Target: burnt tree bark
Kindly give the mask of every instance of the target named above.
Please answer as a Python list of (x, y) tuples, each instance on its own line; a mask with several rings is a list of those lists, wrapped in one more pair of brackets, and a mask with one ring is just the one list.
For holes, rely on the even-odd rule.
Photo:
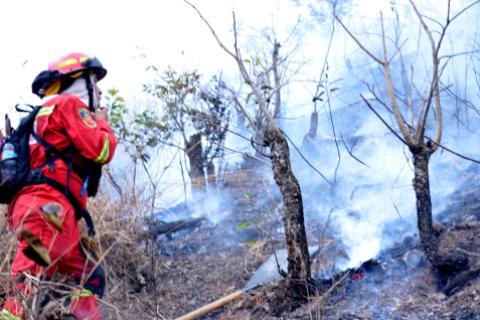
[(215, 166), (212, 159), (212, 161), (208, 161), (206, 164), (207, 176), (207, 180), (209, 187), (215, 187), (217, 182), (215, 170)]
[(433, 266), (442, 272), (449, 273), (456, 272), (465, 269), (468, 264), (468, 256), (460, 252), (440, 252), (438, 245), (438, 233), (433, 224), (431, 195), (430, 191), (429, 172), (429, 160), (433, 151), (428, 148), (428, 142), (426, 147), (409, 147), (413, 157), (414, 169), (414, 189), (416, 197), (416, 203), (419, 234), (421, 242), (427, 258)]
[(304, 223), (304, 216), (302, 195), (299, 183), (292, 170), (288, 143), (279, 130), (268, 130), (266, 136), (266, 144), (270, 149), (270, 155), (274, 177), (275, 181), (279, 188), (283, 198), (282, 219), (284, 224), (288, 253), (288, 266), (287, 283), (289, 287), (293, 288), (295, 292), (300, 293), (305, 292), (307, 287), (305, 281), (310, 279), (311, 273), (307, 239)]
[(429, 159), (431, 154), (423, 148), (410, 148), (413, 156), (414, 172), (414, 189), (416, 197), (416, 202), (418, 225), (420, 238), (422, 245), (429, 260), (433, 263), (433, 261), (437, 251), (437, 244), (433, 226), (432, 211), (432, 206), (430, 193), (429, 170)]
[(316, 137), (318, 129), (318, 113), (317, 111), (313, 111), (311, 115), (310, 121), (310, 125), (308, 133), (304, 136), (303, 140), (303, 144), (307, 144), (312, 142)]
[(308, 134), (307, 134), (309, 138), (313, 139), (316, 137), (318, 129), (318, 113), (319, 112), (316, 111), (312, 112), (310, 122), (310, 128)]
[(192, 135), (186, 143), (186, 152), (189, 160), (190, 168), (189, 174), (192, 182), (192, 187), (199, 189), (205, 189), (206, 185), (203, 154), (201, 136), (200, 132)]
[[(304, 222), (302, 195), (298, 181), (294, 175), (291, 166), (289, 149), (287, 141), (279, 128), (269, 107), (270, 98), (276, 95), (278, 106), (280, 106), (280, 91), (283, 86), (280, 77), (274, 76), (275, 84), (270, 96), (266, 96), (262, 91), (263, 80), (252, 76), (246, 67), (238, 46), (238, 42), (235, 16), (233, 13), (234, 47), (233, 51), (228, 49), (219, 38), (212, 27), (197, 8), (188, 1), (183, 0), (197, 12), (208, 27), (222, 49), (234, 59), (237, 64), (241, 76), (252, 92), (258, 105), (257, 114), (261, 115), (266, 125), (260, 128), (251, 113), (236, 99), (235, 104), (248, 121), (251, 127), (255, 130), (255, 134), (261, 133), (265, 129), (261, 146), (269, 146), (273, 172), (276, 183), (279, 187), (283, 198), (283, 209), (282, 216), (288, 249), (288, 263), (287, 286), (295, 295), (305, 298), (309, 286), (307, 284), (311, 279), (310, 260)], [(286, 59), (278, 59), (280, 44), (275, 41), (272, 57), (272, 65), (267, 69), (276, 73), (280, 63), (285, 64)]]

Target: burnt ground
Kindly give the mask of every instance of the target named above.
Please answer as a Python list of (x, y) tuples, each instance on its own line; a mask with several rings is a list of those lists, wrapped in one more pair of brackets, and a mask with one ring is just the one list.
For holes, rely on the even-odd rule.
[[(158, 213), (157, 217), (168, 222), (161, 223), (139, 217), (126, 203), (112, 203), (110, 197), (99, 197), (90, 202), (97, 228), (97, 238), (107, 276), (107, 291), (102, 303), (102, 311), (105, 320), (122, 319), (174, 319), (244, 287), (255, 272), (278, 249), (284, 248), (285, 244), (279, 210), (280, 201), (277, 189), (271, 182), (271, 177), (258, 175), (255, 171), (243, 170), (226, 176), (222, 182), (223, 189), (220, 193), (192, 206), (181, 205)], [(480, 319), (480, 222), (480, 174), (477, 169), (465, 170), (460, 188), (449, 196), (446, 208), (436, 216), (436, 221), (441, 223), (439, 243), (442, 250), (454, 250), (468, 255), (471, 273), (462, 278), (440, 278), (433, 272), (422, 251), (415, 235), (406, 237), (383, 251), (374, 259), (355, 269), (338, 270), (335, 263), (348, 259), (340, 240), (327, 224), (316, 222), (305, 225), (310, 246), (318, 246), (319, 252), (312, 260), (312, 275), (316, 278), (315, 288), (311, 290), (308, 302), (296, 303), (285, 298), (286, 291), (280, 277), (275, 279), (201, 318), (206, 319), (388, 319)], [(0, 233), (0, 244), (4, 250), (4, 262), (0, 266), (0, 303), (5, 298), (10, 286), (9, 265), (15, 249), (15, 238), (6, 229), (6, 216), (0, 215), (0, 226), (5, 232)], [(54, 281), (45, 284), (53, 295), (57, 287)], [(59, 288), (59, 295), (64, 294), (64, 288)]]
[[(309, 302), (294, 305), (281, 297), (285, 294), (281, 279), (272, 281), (199, 319), (480, 319), (480, 280), (475, 273), (452, 286), (455, 279), (440, 277), (432, 270), (423, 253), (416, 236), (409, 236), (385, 250), (377, 257), (355, 269), (335, 270), (333, 262), (346, 256), (340, 243), (324, 225), (320, 223), (306, 226), (310, 245), (318, 245), (321, 251), (312, 261), (312, 273), (317, 279), (316, 290), (311, 290)], [(261, 177), (256, 177), (248, 172), (240, 172), (224, 182), (225, 188), (235, 195), (228, 199), (232, 209), (228, 212), (222, 212), (222, 222), (213, 223), (207, 218), (202, 223), (164, 235), (151, 236), (145, 242), (145, 248), (151, 251), (151, 258), (137, 271), (147, 280), (129, 295), (143, 302), (144, 308), (151, 317), (159, 319), (173, 319), (244, 287), (257, 268), (277, 249), (284, 247), (282, 227), (277, 210), (278, 194), (267, 188)], [(449, 206), (435, 218), (441, 223), (440, 246), (445, 250), (456, 250), (469, 255), (471, 268), (475, 269), (480, 260), (480, 200), (479, 175), (475, 170), (465, 177), (461, 192), (455, 192), (449, 198)], [(192, 214), (186, 206), (180, 210), (187, 217)], [(451, 291), (446, 294), (444, 289), (450, 284)]]

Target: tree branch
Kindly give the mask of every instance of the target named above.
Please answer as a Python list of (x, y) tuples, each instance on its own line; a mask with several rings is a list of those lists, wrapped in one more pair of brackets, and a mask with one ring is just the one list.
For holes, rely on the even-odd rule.
[(353, 146), (350, 150), (347, 146), (343, 136), (340, 131), (340, 137), (343, 144), (348, 153), (353, 159), (357, 161), (361, 164), (370, 169), (372, 169), (372, 168), (357, 157), (354, 155), (353, 154), (351, 149), (353, 149)]
[(382, 64), (387, 85), (387, 90), (390, 98), (390, 102), (395, 119), (401, 133), (403, 137), (402, 141), (404, 141), (407, 145), (412, 146), (416, 145), (415, 141), (412, 135), (404, 124), (405, 120), (400, 110), (396, 96), (396, 90), (393, 84), (393, 80), (389, 63), (388, 62), (387, 52), (387, 48), (385, 36), (385, 32), (383, 20), (383, 16), (381, 13), (382, 45), (383, 43), (384, 60)]
[(182, 0), (194, 9), (200, 17), (201, 19), (207, 26), (213, 35), (220, 47), (228, 54), (235, 59), (237, 59), (236, 58), (235, 54), (228, 49), (223, 43), (218, 36), (215, 31), (197, 8), (197, 7), (193, 5), (193, 4), (186, 0)]
[(335, 18), (340, 24), (347, 33), (357, 44), (366, 54), (370, 56), (373, 60), (382, 65), (384, 65), (384, 61), (379, 58), (366, 48), (358, 39), (358, 38), (353, 35), (350, 30), (346, 27), (338, 16), (335, 16)]
[(363, 95), (360, 95), (361, 97), (368, 107), (380, 120), (398, 139), (406, 145), (409, 146), (409, 145), (406, 140), (402, 138), (402, 136), (395, 131), (387, 122), (387, 121), (383, 119), (383, 118), (375, 109)]
[[(441, 140), (443, 127), (442, 126), (442, 109), (439, 86), (439, 64), (438, 53), (450, 19), (447, 16), (447, 24), (442, 28), (442, 32), (439, 40), (436, 45), (431, 31), (428, 27), (413, 1), (414, 0), (409, 0), (410, 3), (419, 19), (421, 24), (429, 39), (432, 52), (433, 75), (429, 97), (422, 110), (416, 130), (415, 137), (417, 144), (423, 144), (423, 141), (427, 118), (432, 101), (432, 97), (435, 102), (435, 109), (437, 117), (436, 120), (436, 126), (435, 143), (432, 147), (431, 152), (435, 151), (437, 145)], [(448, 5), (449, 11), (450, 13), (450, 5)]]
[(280, 115), (281, 111), (281, 90), (279, 90), (280, 84), (280, 78), (278, 70), (278, 66), (279, 52), (280, 45), (281, 44), (276, 41), (274, 43), (274, 48), (272, 56), (272, 65), (274, 77), (274, 82), (276, 90), (275, 91), (275, 99), (273, 115), (275, 119), (276, 118)]
[(293, 146), (295, 149), (306, 163), (324, 179), (328, 184), (331, 188), (333, 186), (332, 182), (331, 182), (327, 179), (325, 175), (324, 175), (308, 161), (298, 147), (297, 147), (286, 133), (282, 131), (283, 134)]
[[(429, 137), (430, 136), (425, 135), (425, 139), (426, 139), (432, 143), (435, 144), (442, 149), (446, 151), (463, 159), (474, 162), (475, 163), (479, 163), (480, 165), (480, 160), (475, 159), (464, 155), (458, 152), (454, 151), (454, 150), (434, 141), (435, 140)], [(362, 95), (363, 100), (367, 103), (367, 105), (384, 124), (401, 140), (398, 134), (395, 133), (391, 127), (386, 124), (386, 120), (383, 119), (379, 114), (366, 100)], [(376, 96), (375, 95), (376, 100), (380, 103), (385, 107), (387, 111), (393, 114), (392, 110), (388, 108), (388, 106), (381, 100)], [(405, 122), (405, 125), (409, 126), (409, 128), (413, 130), (413, 128)], [(406, 143), (402, 140), (402, 142)]]
[(457, 18), (462, 14), (475, 5), (478, 5), (476, 4), (480, 3), (480, 0), (476, 0), (478, 1), (475, 1), (461, 10), (449, 20), (451, 22)]

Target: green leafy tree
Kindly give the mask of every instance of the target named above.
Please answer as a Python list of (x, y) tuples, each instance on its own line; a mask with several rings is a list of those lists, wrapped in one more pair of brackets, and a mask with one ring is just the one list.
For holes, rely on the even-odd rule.
[(221, 79), (214, 77), (206, 84), (201, 84), (201, 76), (195, 71), (178, 72), (169, 67), (165, 72), (159, 75), (159, 79), (144, 85), (144, 91), (157, 98), (162, 115), (161, 121), (168, 129), (169, 135), (167, 139), (173, 144), (178, 137), (189, 160), (189, 173), (194, 189), (205, 189), (207, 180), (212, 183), (215, 179), (215, 171), (214, 160), (223, 156), (224, 145), (230, 117), (229, 107), (230, 103), (223, 86)]
[(110, 89), (106, 95), (107, 104), (111, 110), (110, 115), (110, 121), (112, 128), (120, 142), (124, 144), (127, 152), (134, 161), (141, 160), (145, 162), (149, 160), (149, 149), (157, 146), (160, 141), (169, 139), (171, 135), (167, 122), (160, 118), (153, 110), (145, 109), (137, 113), (130, 114), (129, 110), (126, 105), (123, 97), (119, 95), (118, 89)]

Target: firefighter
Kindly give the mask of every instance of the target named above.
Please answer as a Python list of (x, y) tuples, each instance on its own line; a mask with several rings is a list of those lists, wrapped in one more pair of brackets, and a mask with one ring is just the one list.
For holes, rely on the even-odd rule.
[[(100, 106), (101, 90), (96, 83), (106, 76), (107, 71), (96, 57), (81, 53), (71, 53), (50, 63), (47, 70), (40, 72), (32, 84), (32, 92), (42, 98), (51, 97), (42, 107), (37, 114), (30, 143), (31, 168), (41, 173), (42, 179), (21, 189), (10, 204), (8, 210), (8, 221), (10, 229), (18, 235), (18, 248), (11, 267), (15, 286), (12, 291), (27, 293), (30, 289), (25, 280), (27, 274), (48, 279), (58, 272), (67, 275), (75, 280), (78, 285), (72, 292), (70, 299), (70, 315), (76, 319), (101, 319), (97, 299), (102, 297), (105, 285), (105, 277), (104, 270), (90, 260), (82, 250), (80, 243), (81, 236), (77, 219), (81, 213), (85, 211), (90, 190), (96, 191), (98, 185), (91, 188), (90, 182), (99, 183), (92, 176), (93, 168), (98, 168), (111, 161), (117, 144), (117, 140), (108, 122), (107, 109)], [(24, 319), (26, 312), (19, 299), (14, 293), (5, 300), (0, 319)], [(51, 150), (60, 151), (63, 156), (58, 156)]]

